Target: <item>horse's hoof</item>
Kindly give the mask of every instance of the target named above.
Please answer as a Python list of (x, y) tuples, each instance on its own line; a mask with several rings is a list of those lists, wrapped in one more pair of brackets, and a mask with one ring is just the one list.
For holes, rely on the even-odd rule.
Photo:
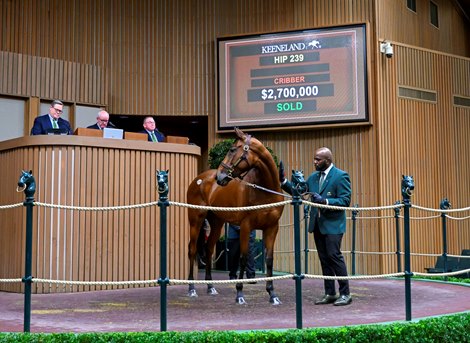
[(207, 289), (207, 293), (210, 295), (215, 295), (219, 294), (217, 290), (213, 287), (211, 287)]
[(188, 296), (190, 297), (194, 297), (192, 298), (197, 297), (198, 297), (197, 293), (195, 289), (191, 289), (190, 291), (189, 289)]
[(270, 302), (273, 305), (278, 305), (282, 304), (282, 303), (278, 297), (277, 296), (275, 297), (271, 297)]
[(237, 297), (236, 299), (236, 303), (240, 305), (245, 305), (247, 304), (244, 298), (245, 297)]

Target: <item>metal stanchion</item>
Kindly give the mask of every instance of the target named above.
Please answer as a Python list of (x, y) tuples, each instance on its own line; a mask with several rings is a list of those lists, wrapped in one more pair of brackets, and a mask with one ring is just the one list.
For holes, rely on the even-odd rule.
[(414, 182), (412, 176), (407, 176), (403, 175), (402, 184), (402, 192), (404, 208), (404, 230), (405, 268), (405, 292), (406, 314), (406, 320), (410, 322), (412, 318), (411, 303), (411, 278), (413, 274), (411, 271), (410, 248), (410, 217), (409, 210), (410, 212), (411, 203), (410, 198), (414, 189)]
[[(357, 210), (353, 210), (352, 213), (352, 245), (351, 249), (352, 267), (352, 275), (356, 275), (356, 255), (355, 251), (356, 247), (356, 222), (357, 224), (356, 218), (359, 212)], [(357, 203), (354, 207), (358, 207)]]
[(160, 208), (160, 277), (158, 280), (161, 290), (160, 318), (160, 331), (167, 331), (167, 285), (169, 284), (169, 280), (167, 276), (167, 207), (169, 206), (168, 195), (169, 190), (168, 185), (168, 171), (157, 171), (157, 179), (159, 198), (158, 205)]
[[(446, 219), (446, 215), (445, 213), (441, 213), (442, 225), (442, 231), (443, 247), (443, 251), (444, 267), (444, 271), (442, 272), (446, 273), (448, 270), (447, 249), (447, 236)], [(445, 210), (450, 209), (451, 205), (448, 199), (444, 198), (441, 202), (440, 204), (440, 208), (441, 210)], [(448, 278), (446, 275), (443, 279), (447, 282)]]
[[(31, 170), (30, 172), (22, 171), (22, 174), (19, 179), (18, 186), (23, 188), (26, 198), (23, 204), (26, 208), (26, 231), (25, 254), (25, 274), (21, 281), (25, 284), (24, 303), (24, 332), (30, 332), (31, 311), (32, 273), (32, 218), (34, 202), (34, 196), (36, 188), (36, 184)], [(18, 187), (17, 191), (20, 191)]]
[[(400, 236), (400, 230), (399, 219), (400, 209), (399, 207), (394, 209), (395, 213), (394, 218), (395, 218), (396, 236), (396, 245), (397, 265), (397, 269), (399, 272), (402, 271), (401, 262), (401, 253), (400, 249), (401, 245)], [(396, 203), (395, 201), (395, 205), (399, 205), (401, 201), (397, 201)]]

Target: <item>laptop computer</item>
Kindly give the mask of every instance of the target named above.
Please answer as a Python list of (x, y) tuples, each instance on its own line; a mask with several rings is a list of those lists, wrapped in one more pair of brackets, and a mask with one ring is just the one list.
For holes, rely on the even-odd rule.
[(50, 135), (68, 135), (68, 130), (64, 128), (50, 128), (48, 129), (47, 130), (47, 134)]
[(103, 131), (103, 138), (122, 139), (123, 139), (123, 129), (108, 128), (104, 128)]

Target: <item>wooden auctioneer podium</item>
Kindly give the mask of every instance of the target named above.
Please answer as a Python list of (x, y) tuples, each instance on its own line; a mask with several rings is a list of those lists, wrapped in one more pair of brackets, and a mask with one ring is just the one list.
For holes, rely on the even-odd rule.
[[(86, 128), (78, 128), (74, 131), (74, 135), (80, 136), (97, 137), (103, 137), (103, 131), (101, 130)], [(142, 133), (128, 132), (124, 132), (124, 139), (130, 140), (134, 140), (147, 141), (147, 134)]]
[[(111, 139), (101, 138), (102, 130), (80, 128), (75, 131), (76, 135), (52, 135), (26, 136), (0, 142), (0, 165), (4, 166), (0, 180), (0, 205), (15, 204), (25, 201), (25, 193), (15, 191), (22, 170), (31, 170), (36, 181), (35, 201), (43, 204), (68, 205), (74, 208), (59, 208), (38, 205), (33, 207), (33, 258), (32, 275), (36, 278), (77, 281), (121, 281), (158, 279), (160, 270), (159, 242), (160, 210), (156, 205), (115, 210), (80, 210), (75, 207), (100, 208), (146, 204), (158, 202), (156, 170), (169, 170), (169, 200), (186, 204), (186, 189), (197, 175), (201, 149), (197, 145), (147, 142), (147, 134), (133, 134), (123, 139)], [(24, 207), (20, 206), (0, 211), (0, 279), (20, 278), (24, 276), (24, 256), (26, 219)], [(185, 279), (189, 271), (189, 264), (187, 260), (187, 244), (189, 240), (189, 226), (187, 218), (187, 208), (180, 206), (168, 206), (168, 213), (168, 277), (178, 279)], [(121, 288), (134, 286), (76, 285), (67, 285), (52, 283), (33, 283), (33, 293), (72, 292)], [(0, 283), (0, 291), (22, 292), (22, 283)], [(143, 135), (145, 140), (134, 140)]]
[[(103, 131), (94, 129), (84, 128), (77, 128), (74, 133), (74, 135), (80, 136), (99, 137), (103, 137)], [(124, 139), (131, 140), (136, 140), (147, 141), (149, 137), (144, 133), (129, 132), (125, 131), (124, 134)], [(189, 138), (182, 136), (166, 136), (164, 143), (185, 144), (189, 144)]]

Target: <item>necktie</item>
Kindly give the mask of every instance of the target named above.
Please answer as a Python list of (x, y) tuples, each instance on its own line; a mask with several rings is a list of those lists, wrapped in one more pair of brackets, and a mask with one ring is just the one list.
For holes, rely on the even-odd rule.
[(319, 188), (320, 190), (322, 186), (325, 179), (325, 172), (321, 172), (321, 174), (319, 182)]
[(156, 137), (154, 132), (151, 132), (150, 135), (153, 142), (157, 142), (158, 141)]
[(54, 119), (52, 122), (53, 123), (53, 127), (54, 129), (58, 129), (59, 127), (57, 122), (58, 121)]

